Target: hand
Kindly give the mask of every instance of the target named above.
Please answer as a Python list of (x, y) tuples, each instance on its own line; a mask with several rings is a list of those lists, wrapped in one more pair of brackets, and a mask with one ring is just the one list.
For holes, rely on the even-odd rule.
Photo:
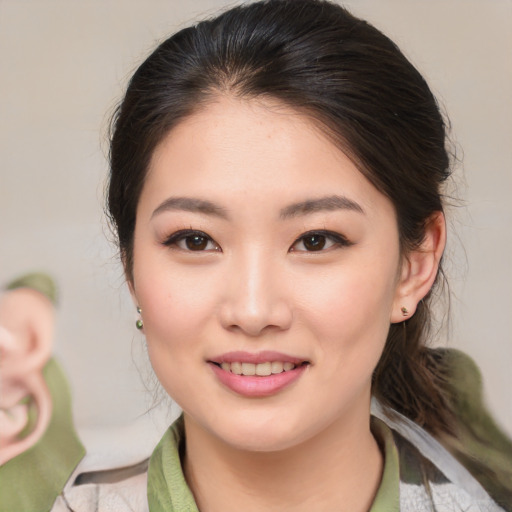
[[(44, 294), (29, 288), (18, 288), (7, 292), (0, 299), (0, 465), (25, 451), (35, 444), (44, 433), (50, 421), (52, 407), (50, 395), (42, 374), (42, 370), (51, 355), (54, 334), (55, 312), (53, 304)], [(36, 413), (35, 425), (27, 435), (20, 436), (28, 425), (30, 407), (35, 407)]]

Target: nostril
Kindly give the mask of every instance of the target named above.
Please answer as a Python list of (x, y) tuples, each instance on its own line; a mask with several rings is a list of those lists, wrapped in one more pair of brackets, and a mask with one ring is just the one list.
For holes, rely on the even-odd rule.
[(290, 306), (282, 297), (280, 298), (268, 288), (264, 294), (249, 291), (245, 294), (234, 294), (227, 297), (218, 309), (218, 317), (223, 327), (232, 332), (242, 332), (251, 337), (257, 337), (269, 332), (287, 330), (292, 323), (292, 314)]

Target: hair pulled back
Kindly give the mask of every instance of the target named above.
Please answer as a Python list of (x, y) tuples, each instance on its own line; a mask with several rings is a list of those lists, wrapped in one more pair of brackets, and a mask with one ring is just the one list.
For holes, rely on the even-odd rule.
[[(443, 209), (440, 188), (449, 175), (449, 157), (445, 148), (445, 125), (436, 101), (424, 79), (392, 41), (368, 23), (353, 16), (345, 9), (331, 2), (319, 0), (269, 0), (236, 7), (214, 18), (182, 30), (162, 43), (135, 72), (128, 86), (126, 94), (112, 120), (110, 159), (111, 169), (108, 197), (109, 216), (117, 233), (120, 250), (128, 278), (132, 279), (132, 257), (136, 209), (152, 154), (167, 133), (182, 120), (200, 109), (217, 94), (230, 94), (240, 98), (271, 97), (310, 117), (350, 158), (372, 184), (392, 201), (396, 211), (402, 254), (421, 245), (430, 216)], [(391, 325), (384, 353), (374, 373), (373, 392), (385, 405), (389, 405), (434, 433), (449, 431), (450, 411), (445, 393), (442, 367), (425, 345), (430, 316), (427, 296), (406, 324), (407, 337), (401, 324)]]

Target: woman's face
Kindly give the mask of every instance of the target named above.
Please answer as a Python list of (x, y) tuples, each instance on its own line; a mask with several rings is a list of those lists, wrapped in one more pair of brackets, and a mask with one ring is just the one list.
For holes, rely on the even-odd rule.
[(399, 307), (396, 297), (400, 273), (399, 241), (394, 207), (307, 118), (275, 102), (220, 97), (173, 129), (155, 151), (138, 205), (134, 243), (133, 294), (141, 309), (150, 358), (157, 376), (169, 395), (183, 408), (187, 419), (226, 443), (243, 449), (267, 451), (295, 446), (331, 428), (368, 424), (371, 376), (384, 347), (393, 308)]

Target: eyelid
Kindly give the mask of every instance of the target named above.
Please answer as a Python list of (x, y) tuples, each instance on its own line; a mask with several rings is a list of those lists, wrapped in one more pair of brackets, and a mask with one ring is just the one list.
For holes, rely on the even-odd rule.
[[(293, 243), (290, 248), (291, 252), (297, 251), (298, 252), (319, 253), (324, 252), (330, 249), (334, 246), (341, 247), (348, 247), (354, 245), (354, 243), (348, 240), (345, 236), (340, 233), (328, 230), (310, 230), (300, 235)], [(309, 236), (314, 236), (312, 235), (317, 235), (324, 236), (328, 239), (333, 242), (333, 246), (321, 250), (315, 251), (300, 250), (294, 249), (294, 246)]]
[[(219, 245), (213, 238), (203, 231), (195, 229), (182, 229), (173, 233), (167, 237), (165, 239), (161, 244), (168, 247), (175, 247), (184, 251), (189, 252), (206, 252), (214, 250), (215, 251), (222, 251)], [(214, 244), (215, 248), (195, 251), (178, 246), (178, 242), (193, 236), (198, 236), (206, 238), (210, 242)]]

